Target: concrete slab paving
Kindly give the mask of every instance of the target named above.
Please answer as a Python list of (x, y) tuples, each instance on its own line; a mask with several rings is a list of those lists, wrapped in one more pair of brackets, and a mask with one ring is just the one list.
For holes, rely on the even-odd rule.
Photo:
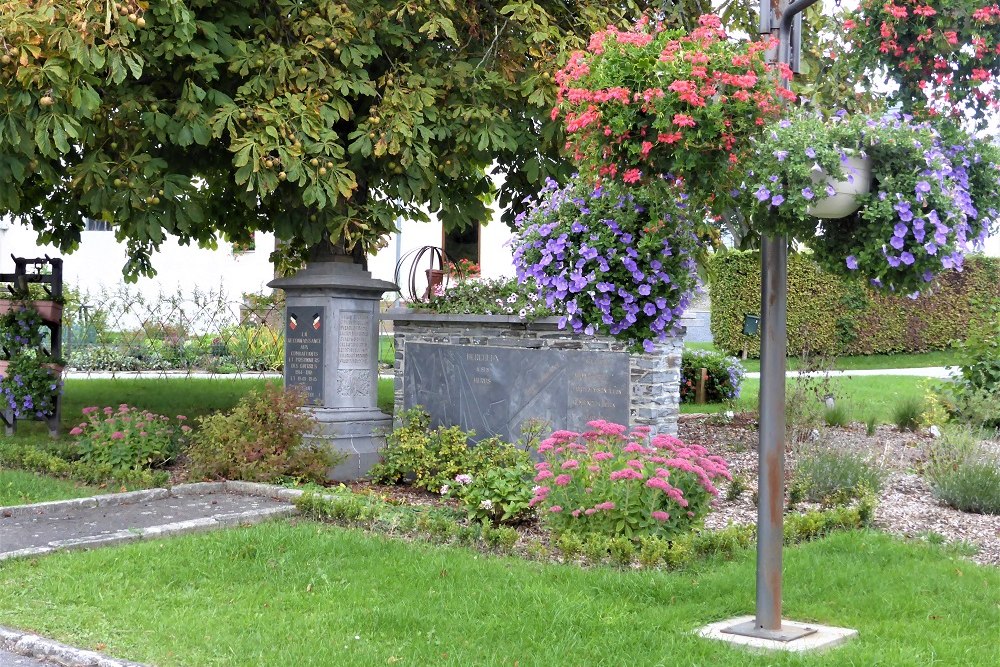
[(264, 485), (226, 482), (183, 485), (169, 489), (157, 489), (79, 499), (0, 508), (0, 559), (39, 555), (61, 549), (90, 548), (136, 540), (251, 523), (296, 513), (290, 501), (301, 492)]
[(857, 637), (858, 631), (851, 629), (828, 626), (812, 623), (804, 623), (782, 619), (781, 624), (782, 628), (809, 629), (811, 633), (791, 641), (782, 641), (730, 633), (725, 630), (753, 621), (755, 616), (742, 616), (710, 624), (698, 630), (700, 636), (710, 639), (724, 641), (733, 645), (756, 651), (813, 652), (831, 649)]
[(23, 656), (0, 649), (0, 667), (52, 667), (53, 663), (47, 662), (43, 662), (34, 658)]

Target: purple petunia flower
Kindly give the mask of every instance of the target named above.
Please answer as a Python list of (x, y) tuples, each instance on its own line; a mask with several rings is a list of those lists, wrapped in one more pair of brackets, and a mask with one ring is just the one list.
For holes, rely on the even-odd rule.
[(859, 265), (857, 258), (853, 255), (851, 255), (846, 258), (846, 264), (849, 270), (857, 270)]

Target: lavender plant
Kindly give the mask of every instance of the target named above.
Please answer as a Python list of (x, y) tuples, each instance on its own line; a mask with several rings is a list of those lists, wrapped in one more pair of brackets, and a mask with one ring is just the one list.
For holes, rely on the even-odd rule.
[(630, 187), (611, 181), (595, 184), (575, 178), (565, 188), (549, 180), (539, 197), (518, 217), (513, 256), (519, 282), (535, 281), (545, 306), (554, 310), (560, 303), (565, 310), (559, 327), (586, 334), (606, 333), (626, 340), (632, 350), (654, 351), (656, 343), (675, 331), (698, 283), (694, 256), (698, 243), (684, 193), (662, 179), (648, 185)]

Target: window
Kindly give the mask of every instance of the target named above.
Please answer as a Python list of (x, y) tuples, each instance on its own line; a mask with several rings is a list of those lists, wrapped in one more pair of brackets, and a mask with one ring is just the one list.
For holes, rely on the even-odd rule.
[(97, 220), (89, 218), (84, 218), (85, 222), (85, 231), (111, 231), (111, 225), (109, 222), (102, 220)]
[(462, 230), (455, 230), (444, 233), (442, 246), (445, 254), (450, 261), (455, 263), (463, 259), (477, 265), (480, 265), (480, 224), (473, 224)]

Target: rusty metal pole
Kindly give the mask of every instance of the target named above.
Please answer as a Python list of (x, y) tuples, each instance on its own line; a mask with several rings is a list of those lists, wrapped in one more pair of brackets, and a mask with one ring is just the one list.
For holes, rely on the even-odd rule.
[[(725, 632), (784, 641), (790, 641), (815, 631), (806, 628), (782, 627), (782, 559), (783, 537), (785, 421), (785, 384), (787, 341), (787, 237), (762, 236), (761, 243), (761, 379), (759, 399), (758, 494), (756, 583), (756, 615), (753, 621), (728, 628)], [(792, 55), (792, 28), (794, 17), (818, 0), (761, 0), (761, 33), (778, 33), (778, 53), (771, 53), (772, 61), (788, 64), (795, 60)], [(782, 77), (779, 85), (788, 86), (788, 80)]]

